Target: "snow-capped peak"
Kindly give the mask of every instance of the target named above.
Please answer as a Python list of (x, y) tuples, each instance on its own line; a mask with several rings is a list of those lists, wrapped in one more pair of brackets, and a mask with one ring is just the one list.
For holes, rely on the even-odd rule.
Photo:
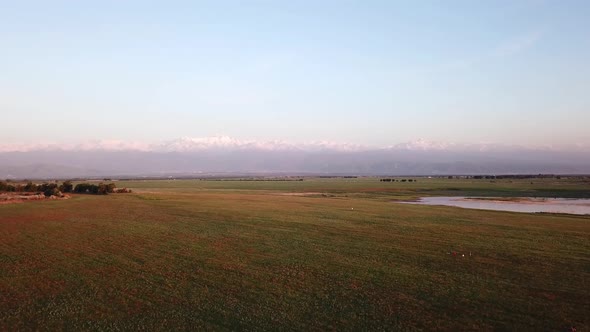
[(454, 143), (431, 141), (422, 139), (381, 147), (373, 147), (364, 145), (325, 141), (314, 141), (299, 143), (293, 143), (280, 140), (267, 140), (239, 139), (228, 136), (190, 137), (185, 136), (177, 139), (152, 143), (118, 140), (91, 140), (79, 143), (61, 143), (53, 142), (31, 143), (0, 143), (0, 152), (58, 151), (132, 151), (155, 152), (194, 152), (212, 150), (224, 150), (228, 151), (239, 150), (284, 151), (302, 151), (315, 152), (328, 151), (347, 152), (377, 150), (382, 149), (404, 151), (462, 151), (481, 152), (517, 150), (590, 151), (590, 146), (586, 144), (580, 144), (565, 146), (544, 146), (528, 147), (516, 145), (485, 143)]
[(446, 150), (456, 146), (456, 144), (449, 143), (443, 142), (437, 142), (426, 140), (421, 138), (416, 140), (397, 144), (389, 147), (393, 149), (410, 150), (418, 150), (422, 151), (433, 150)]

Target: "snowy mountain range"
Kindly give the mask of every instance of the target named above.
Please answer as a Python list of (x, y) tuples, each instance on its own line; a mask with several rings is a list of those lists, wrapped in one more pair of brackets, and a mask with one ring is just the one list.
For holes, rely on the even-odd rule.
[(565, 147), (525, 147), (516, 145), (443, 143), (420, 140), (383, 147), (375, 147), (327, 142), (292, 143), (281, 141), (242, 140), (224, 136), (193, 138), (186, 137), (168, 141), (147, 144), (143, 143), (111, 140), (93, 141), (75, 144), (44, 143), (40, 144), (0, 144), (0, 178), (55, 178), (121, 176), (167, 176), (218, 173), (269, 173), (383, 175), (501, 174), (528, 173), (590, 173), (590, 149), (584, 145)]
[(386, 150), (429, 151), (481, 151), (520, 150), (571, 151), (590, 152), (590, 145), (581, 144), (557, 147), (547, 146), (527, 147), (515, 145), (484, 143), (463, 144), (455, 143), (430, 141), (422, 139), (381, 147), (367, 146), (356, 144), (331, 142), (327, 141), (316, 141), (300, 143), (294, 143), (278, 140), (263, 141), (259, 140), (243, 140), (225, 136), (212, 136), (210, 137), (182, 137), (177, 139), (153, 143), (116, 140), (92, 140), (81, 143), (64, 143), (46, 142), (42, 143), (0, 144), (0, 153), (5, 152), (65, 151), (133, 151), (156, 152), (186, 152), (210, 150), (248, 150), (281, 151), (359, 151)]

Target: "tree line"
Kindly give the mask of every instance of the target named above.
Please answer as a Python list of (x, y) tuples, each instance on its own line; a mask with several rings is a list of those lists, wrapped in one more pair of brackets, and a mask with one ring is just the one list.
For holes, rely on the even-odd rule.
[(380, 179), (380, 182), (417, 182), (417, 180), (413, 179), (397, 179), (387, 178), (384, 178)]
[(132, 191), (126, 188), (117, 189), (115, 183), (101, 183), (97, 184), (81, 183), (74, 186), (71, 181), (64, 181), (60, 186), (57, 182), (53, 183), (36, 184), (30, 181), (25, 184), (13, 184), (6, 181), (0, 181), (0, 192), (21, 192), (42, 193), (46, 196), (53, 196), (51, 195), (59, 196), (65, 193), (96, 194), (105, 195), (111, 193), (128, 193)]

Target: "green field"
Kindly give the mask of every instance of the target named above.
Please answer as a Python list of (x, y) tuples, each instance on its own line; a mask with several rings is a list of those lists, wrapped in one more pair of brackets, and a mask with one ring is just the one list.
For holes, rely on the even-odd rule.
[(0, 330), (431, 330), (494, 330), (567, 331), (574, 325), (579, 332), (590, 329), (590, 216), (528, 214), (403, 204), (394, 202), (430, 195), (590, 197), (590, 183), (580, 179), (484, 180), (456, 180), (419, 178), (417, 183), (383, 183), (375, 178), (351, 179), (306, 179), (302, 181), (219, 181), (197, 180), (138, 181), (117, 182), (117, 186), (133, 188), (134, 193), (102, 196), (74, 195), (72, 199), (0, 205)]

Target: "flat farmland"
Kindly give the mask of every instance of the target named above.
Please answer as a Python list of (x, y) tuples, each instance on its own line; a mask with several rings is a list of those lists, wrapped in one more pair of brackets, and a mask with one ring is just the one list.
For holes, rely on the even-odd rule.
[(580, 331), (590, 329), (590, 218), (585, 216), (516, 213), (401, 204), (396, 201), (431, 195), (590, 197), (589, 184), (581, 180), (538, 179), (507, 181), (427, 179), (419, 178), (417, 183), (384, 183), (375, 178), (353, 179), (306, 179), (302, 181), (211, 181), (203, 180), (119, 181), (116, 186), (133, 188), (134, 193), (102, 196), (74, 195), (70, 200), (30, 202), (0, 206), (0, 330), (196, 330), (566, 330), (574, 326)]

